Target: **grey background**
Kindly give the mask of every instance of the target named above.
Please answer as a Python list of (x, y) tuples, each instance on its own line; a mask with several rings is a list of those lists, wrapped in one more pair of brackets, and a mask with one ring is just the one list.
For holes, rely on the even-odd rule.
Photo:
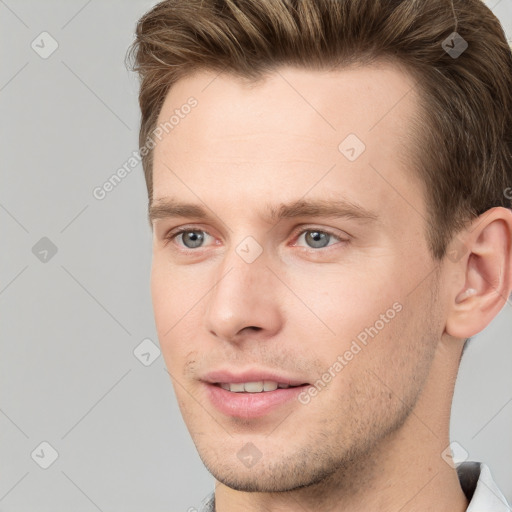
[[(161, 355), (147, 367), (132, 353), (147, 337), (157, 344), (149, 290), (151, 235), (146, 220), (147, 197), (140, 164), (103, 200), (94, 199), (92, 190), (103, 183), (137, 151), (138, 110), (136, 78), (124, 68), (124, 57), (138, 19), (155, 1), (88, 0), (58, 1), (0, 0), (0, 78), (2, 185), (0, 192), (0, 218), (2, 237), (0, 288), (2, 356), (0, 360), (0, 455), (3, 465), (0, 481), (0, 511), (183, 511), (200, 506), (201, 500), (213, 490), (213, 478), (205, 471), (181, 418)], [(487, 462), (506, 497), (512, 502), (511, 460), (512, 456), (512, 308), (510, 301), (492, 324), (472, 341), (462, 363), (455, 394), (451, 437), (467, 451), (470, 459)], [(511, 39), (512, 35), (512, 0), (488, 1)], [(58, 44), (57, 50), (45, 60), (30, 45), (45, 30)], [(47, 441), (58, 453), (58, 459), (46, 470), (37, 465), (52, 455), (40, 442)], [(56, 254), (40, 252), (49, 246), (45, 236), (58, 248)], [(51, 40), (45, 39), (43, 52), (51, 48)]]

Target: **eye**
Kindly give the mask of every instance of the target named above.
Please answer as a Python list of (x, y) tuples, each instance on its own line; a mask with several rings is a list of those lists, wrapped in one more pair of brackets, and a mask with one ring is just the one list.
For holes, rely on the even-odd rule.
[(195, 249), (203, 246), (208, 237), (213, 238), (206, 232), (201, 230), (191, 229), (180, 229), (179, 231), (171, 233), (165, 237), (167, 240), (171, 241), (177, 238), (183, 246), (188, 249)]
[(302, 240), (311, 248), (316, 249), (320, 249), (334, 244), (332, 243), (337, 242), (343, 241), (340, 237), (329, 232), (315, 229), (308, 229), (310, 230), (305, 230), (300, 233), (297, 239), (296, 245)]

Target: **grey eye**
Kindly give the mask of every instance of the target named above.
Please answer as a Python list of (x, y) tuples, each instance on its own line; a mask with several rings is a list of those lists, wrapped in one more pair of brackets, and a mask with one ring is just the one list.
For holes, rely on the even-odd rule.
[(187, 231), (180, 234), (182, 239), (183, 244), (188, 248), (196, 248), (201, 246), (204, 241), (204, 233), (201, 231)]
[(305, 240), (308, 245), (313, 248), (322, 248), (328, 245), (329, 241), (330, 241), (331, 235), (327, 233), (320, 231), (306, 231), (305, 234)]

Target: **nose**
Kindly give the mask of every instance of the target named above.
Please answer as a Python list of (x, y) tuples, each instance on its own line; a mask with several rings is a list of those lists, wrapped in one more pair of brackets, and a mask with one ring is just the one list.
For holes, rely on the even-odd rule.
[(272, 337), (279, 332), (283, 325), (282, 304), (279, 299), (275, 275), (267, 266), (267, 261), (263, 254), (253, 262), (249, 263), (244, 260), (233, 250), (224, 260), (221, 271), (216, 278), (216, 283), (208, 297), (205, 319), (209, 332), (220, 339), (231, 342), (238, 342), (247, 337), (263, 339)]

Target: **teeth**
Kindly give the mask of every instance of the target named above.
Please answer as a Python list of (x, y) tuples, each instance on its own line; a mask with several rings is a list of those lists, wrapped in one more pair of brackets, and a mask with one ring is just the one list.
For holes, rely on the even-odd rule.
[(256, 393), (276, 390), (278, 388), (285, 389), (291, 386), (287, 384), (283, 384), (272, 381), (256, 381), (258, 382), (236, 383), (220, 383), (220, 387), (226, 390), (233, 392), (241, 392)]
[(276, 382), (268, 381), (264, 381), (263, 384), (263, 391), (272, 391), (278, 388), (278, 383)]
[(245, 391), (251, 393), (253, 393), (262, 392), (264, 388), (264, 383), (263, 381), (259, 381), (257, 382), (252, 382), (244, 383), (243, 386)]
[(230, 391), (235, 392), (243, 392), (245, 391), (243, 383), (237, 383), (235, 384), (229, 384)]

